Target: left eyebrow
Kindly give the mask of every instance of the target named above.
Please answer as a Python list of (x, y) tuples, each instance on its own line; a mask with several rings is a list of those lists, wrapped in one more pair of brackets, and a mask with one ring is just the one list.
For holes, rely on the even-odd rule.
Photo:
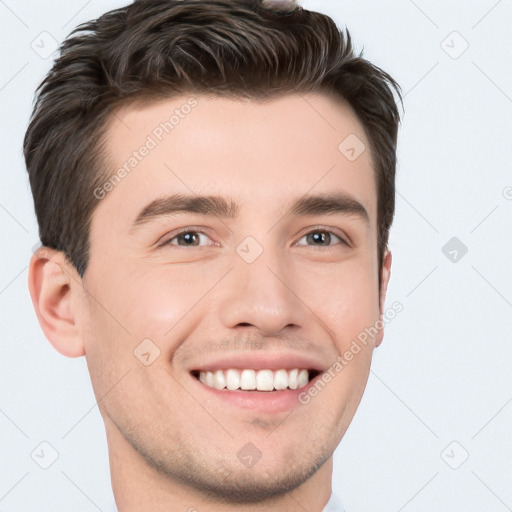
[[(139, 226), (159, 217), (176, 213), (192, 213), (224, 219), (234, 219), (238, 217), (240, 212), (240, 206), (232, 199), (228, 200), (220, 196), (192, 196), (181, 194), (175, 194), (153, 200), (140, 211), (132, 225), (131, 231)], [(354, 198), (345, 193), (339, 192), (305, 196), (295, 200), (285, 212), (284, 217), (298, 217), (341, 214), (358, 216), (369, 225), (369, 215), (364, 206)]]

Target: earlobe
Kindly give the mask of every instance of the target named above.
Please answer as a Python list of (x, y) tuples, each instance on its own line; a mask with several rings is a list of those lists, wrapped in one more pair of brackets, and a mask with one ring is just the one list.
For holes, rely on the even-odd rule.
[(77, 357), (85, 355), (84, 346), (80, 334), (79, 324), (77, 316), (77, 294), (80, 286), (76, 280), (74, 268), (70, 265), (62, 252), (45, 247), (40, 247), (32, 256), (29, 267), (28, 285), (33, 305), (40, 325), (46, 337), (58, 352), (68, 357)]
[[(383, 259), (381, 275), (380, 289), (379, 302), (379, 311), (381, 320), (384, 313), (386, 294), (391, 272), (392, 256), (391, 252), (387, 247)], [(383, 325), (382, 328), (379, 333), (379, 334), (375, 340), (375, 347), (378, 347), (381, 343), (383, 339)]]

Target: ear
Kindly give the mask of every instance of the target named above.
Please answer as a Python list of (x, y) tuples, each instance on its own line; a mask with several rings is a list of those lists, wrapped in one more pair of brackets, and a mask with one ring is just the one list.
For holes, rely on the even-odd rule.
[[(379, 311), (381, 320), (384, 313), (386, 294), (391, 272), (392, 256), (390, 249), (386, 248), (383, 259), (381, 274), (380, 290), (379, 299)], [(378, 347), (382, 342), (384, 333), (382, 328), (379, 333), (375, 339), (375, 347)]]
[(85, 355), (85, 351), (81, 338), (76, 315), (80, 297), (78, 296), (81, 288), (81, 278), (62, 252), (44, 246), (38, 248), (32, 257), (29, 266), (28, 285), (33, 305), (40, 325), (46, 337), (57, 351), (68, 357), (77, 357)]

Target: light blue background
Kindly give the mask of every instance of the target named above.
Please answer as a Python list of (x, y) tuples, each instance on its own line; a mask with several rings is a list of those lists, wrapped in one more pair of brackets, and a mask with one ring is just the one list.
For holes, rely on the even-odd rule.
[[(413, 0), (320, 0), (303, 2), (304, 7), (330, 14), (340, 25), (347, 25), (358, 49), (397, 79), (405, 93), (405, 116), (400, 136), (396, 218), (390, 241), (394, 259), (387, 305), (399, 300), (405, 309), (387, 326), (385, 340), (375, 355), (367, 390), (354, 420), (335, 454), (334, 489), (340, 494), (348, 512), (455, 512), (500, 512), (512, 509), (512, 337), (512, 141), (512, 2), (508, 0), (453, 1)], [(1, 60), (0, 64), (1, 144), (0, 226), (2, 249), (0, 253), (0, 306), (2, 327), (0, 385), (0, 512), (109, 511), (112, 503), (106, 441), (84, 359), (70, 360), (55, 352), (39, 329), (27, 289), (27, 265), (38, 234), (21, 148), (35, 89), (51, 65), (51, 59), (41, 58), (31, 46), (44, 30), (49, 45), (52, 37), (60, 43), (75, 26), (126, 2), (101, 0), (35, 1), (1, 0), (0, 5)], [(60, 455), (51, 467), (43, 471), (30, 456), (42, 441), (48, 441)], [(455, 264), (444, 255), (441, 249), (454, 235), (468, 247), (468, 253)], [(470, 457), (457, 469), (450, 468), (460, 464), (466, 451)]]

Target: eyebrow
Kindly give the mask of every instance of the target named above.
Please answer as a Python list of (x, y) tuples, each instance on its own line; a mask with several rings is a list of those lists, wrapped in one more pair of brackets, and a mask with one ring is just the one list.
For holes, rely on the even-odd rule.
[[(175, 194), (155, 199), (148, 204), (140, 211), (132, 225), (131, 230), (159, 217), (179, 213), (193, 213), (221, 219), (235, 219), (239, 216), (240, 205), (231, 199), (229, 200), (217, 195), (193, 196), (181, 194)], [(338, 192), (303, 196), (292, 203), (285, 212), (283, 217), (294, 216), (298, 217), (341, 214), (358, 216), (369, 225), (369, 215), (362, 203), (345, 193)]]

